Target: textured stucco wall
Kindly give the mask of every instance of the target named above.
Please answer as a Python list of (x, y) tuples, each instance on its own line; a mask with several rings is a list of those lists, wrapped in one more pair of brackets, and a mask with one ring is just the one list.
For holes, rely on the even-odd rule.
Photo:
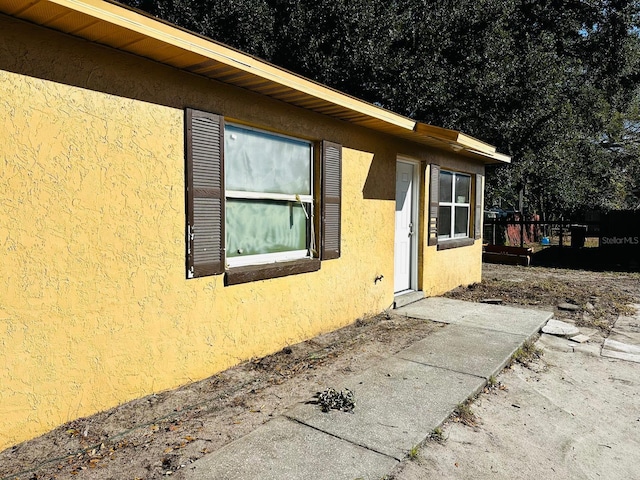
[[(392, 280), (393, 231), (383, 227), (371, 232), (368, 225), (393, 225), (394, 202), (362, 196), (374, 156), (373, 152), (344, 146), (342, 258), (323, 263), (319, 272), (224, 288), (222, 276), (185, 280), (183, 108), (187, 105), (218, 112), (249, 122), (314, 139), (329, 138), (346, 144), (365, 144), (369, 141), (361, 131), (343, 131), (345, 126), (284, 105), (245, 96), (242, 92), (66, 37), (4, 19), (3, 42), (0, 48), (0, 131), (4, 132), (0, 148), (0, 244), (4, 250), (0, 270), (0, 426), (0, 449), (34, 436), (60, 424), (134, 398), (199, 379), (254, 356), (262, 355), (385, 309), (393, 300), (392, 281), (373, 284), (377, 274)], [(381, 152), (378, 162), (393, 167), (389, 153)]]
[[(142, 396), (203, 378), (254, 356), (261, 356), (389, 307), (393, 300), (394, 177), (396, 156), (400, 153), (428, 163), (433, 154), (417, 146), (401, 142), (281, 103), (141, 59), (0, 16), (0, 229), (0, 406), (0, 449), (40, 434), (65, 422)], [(343, 143), (343, 187), (342, 258), (324, 262), (319, 272), (226, 287), (221, 276), (185, 280), (184, 110), (187, 106), (223, 114), (229, 119), (315, 140), (326, 139)], [(424, 249), (424, 281), (431, 281), (430, 265), (445, 265)], [(476, 281), (476, 271), (443, 282), (436, 274), (438, 285)], [(386, 278), (375, 285), (378, 274)]]
[(461, 285), (467, 285), (481, 281), (482, 267), (482, 242), (476, 241), (473, 246), (461, 247), (447, 250), (437, 251), (437, 247), (426, 247), (424, 253), (423, 286), (426, 296), (433, 296), (440, 295)]

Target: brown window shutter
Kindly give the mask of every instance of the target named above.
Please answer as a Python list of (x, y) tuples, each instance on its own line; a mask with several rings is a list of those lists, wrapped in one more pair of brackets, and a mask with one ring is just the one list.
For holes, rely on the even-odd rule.
[(321, 200), (322, 198), (321, 213), (321, 259), (326, 260), (340, 258), (341, 234), (341, 179), (342, 145), (326, 141), (322, 141), (322, 160), (321, 165), (322, 171)]
[(483, 204), (483, 198), (484, 176), (479, 174), (476, 175), (475, 200), (475, 239), (481, 239), (482, 237)]
[(431, 163), (430, 168), (429, 197), (429, 213), (428, 236), (428, 245), (433, 246), (438, 244), (438, 223), (439, 201), (439, 188), (440, 166)]
[(224, 273), (225, 267), (224, 243), (225, 235), (224, 202), (224, 168), (223, 164), (224, 130), (223, 116), (187, 109), (186, 114), (187, 223), (187, 278), (198, 277)]

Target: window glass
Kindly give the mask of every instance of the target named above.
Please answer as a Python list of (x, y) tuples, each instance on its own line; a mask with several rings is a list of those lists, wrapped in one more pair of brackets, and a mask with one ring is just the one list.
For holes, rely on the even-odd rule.
[(457, 174), (455, 177), (455, 203), (469, 203), (470, 189), (470, 177), (466, 175)]
[(451, 207), (447, 206), (439, 206), (438, 229), (438, 237), (451, 237)]
[(452, 190), (453, 174), (448, 172), (441, 171), (440, 175), (439, 186), (439, 202), (452, 202)]
[(469, 208), (456, 206), (455, 209), (455, 213), (454, 236), (466, 236), (468, 233), (468, 226)]
[[(307, 219), (304, 211), (300, 203), (286, 201), (227, 199), (226, 208), (226, 251), (227, 257), (237, 257), (260, 254), (304, 250), (308, 248), (307, 241)], [(306, 204), (307, 212), (310, 206)]]
[(245, 128), (226, 124), (224, 138), (225, 178), (227, 190), (268, 193), (311, 195), (311, 167), (312, 151), (311, 144), (303, 141)]
[(438, 237), (443, 240), (465, 237), (469, 236), (471, 179), (470, 175), (461, 173), (441, 171), (439, 181), (439, 207), (438, 230)]

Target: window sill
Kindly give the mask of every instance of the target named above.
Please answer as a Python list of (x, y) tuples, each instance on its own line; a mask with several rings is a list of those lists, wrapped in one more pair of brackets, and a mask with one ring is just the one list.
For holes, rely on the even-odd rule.
[(437, 246), (437, 251), (468, 246), (472, 246), (475, 242), (473, 238), (461, 238), (459, 239), (452, 239), (440, 241)]
[(302, 259), (293, 261), (272, 263), (271, 264), (257, 265), (230, 268), (226, 273), (225, 278), (225, 284), (227, 286), (281, 277), (316, 271), (320, 270), (320, 260), (316, 258), (310, 259)]

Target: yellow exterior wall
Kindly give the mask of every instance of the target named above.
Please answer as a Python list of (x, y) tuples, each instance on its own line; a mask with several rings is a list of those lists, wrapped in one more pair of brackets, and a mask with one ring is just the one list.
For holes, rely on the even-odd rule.
[(423, 287), (426, 296), (435, 296), (440, 295), (461, 285), (467, 285), (481, 281), (482, 265), (482, 243), (477, 241), (472, 246), (462, 247), (447, 250), (437, 251), (437, 247), (433, 246), (424, 248)]
[[(396, 156), (401, 151), (428, 162), (431, 154), (421, 148), (237, 89), (0, 16), (0, 133), (0, 243), (3, 258), (0, 269), (0, 450), (45, 432), (69, 420), (85, 416), (129, 400), (201, 379), (255, 356), (260, 356), (387, 309), (393, 303), (394, 177)], [(184, 110), (187, 106), (223, 114), (227, 118), (315, 140), (326, 139), (343, 143), (342, 258), (324, 262), (318, 272), (226, 287), (222, 275), (190, 280), (185, 279)], [(424, 288), (428, 294), (441, 292), (446, 286), (478, 280), (479, 246), (442, 252), (423, 249), (423, 284), (436, 280), (438, 288)], [(461, 266), (458, 276), (450, 272)], [(386, 278), (375, 284), (378, 274)]]

